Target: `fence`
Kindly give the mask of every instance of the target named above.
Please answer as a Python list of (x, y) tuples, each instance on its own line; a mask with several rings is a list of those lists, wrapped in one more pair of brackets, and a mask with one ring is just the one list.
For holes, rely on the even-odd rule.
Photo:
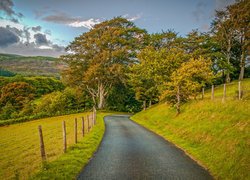
[(208, 91), (208, 93), (205, 93), (205, 89), (203, 87), (202, 90), (201, 95), (201, 99), (208, 98), (212, 99), (210, 100), (221, 99), (223, 103), (224, 102), (228, 99), (236, 99), (241, 100), (248, 95), (249, 92), (250, 94), (250, 87), (244, 86), (244, 84), (240, 81), (236, 83), (238, 84), (234, 83), (223, 84), (223, 88), (215, 89), (217, 88), (213, 85), (212, 84), (211, 90), (211, 94), (210, 96)]
[[(96, 123), (96, 110), (94, 107), (90, 114), (80, 118), (81, 122), (81, 133), (82, 137), (84, 137), (86, 133), (89, 133)], [(39, 124), (38, 128), (40, 143), (40, 147), (41, 157), (43, 162), (46, 161), (46, 156), (45, 145), (43, 135), (42, 126), (40, 125)], [(62, 121), (62, 138), (63, 136), (62, 146), (63, 152), (66, 153), (67, 149), (67, 141), (66, 122), (64, 121)], [(78, 131), (80, 126), (78, 124), (79, 121), (76, 117), (74, 120), (74, 142), (75, 144), (78, 143)], [(87, 131), (86, 130), (87, 128)]]

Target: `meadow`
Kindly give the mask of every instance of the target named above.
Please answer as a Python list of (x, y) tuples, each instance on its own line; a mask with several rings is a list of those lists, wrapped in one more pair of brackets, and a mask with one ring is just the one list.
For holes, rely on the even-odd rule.
[[(82, 156), (80, 155), (83, 159), (86, 164), (98, 146), (101, 140), (104, 131), (103, 118), (107, 113), (99, 113), (97, 116), (97, 124), (93, 130), (82, 139), (81, 126), (81, 117), (85, 117), (89, 112), (85, 113), (73, 114), (69, 115), (46, 118), (23, 123), (0, 127), (0, 174), (0, 179), (26, 179), (38, 172), (43, 168), (40, 152), (40, 148), (38, 130), (38, 126), (41, 125), (42, 127), (46, 153), (47, 159), (47, 164), (54, 161), (63, 154), (63, 146), (62, 125), (62, 121), (66, 121), (67, 141), (69, 149), (64, 155), (71, 151), (70, 148), (74, 146), (74, 119), (78, 117), (78, 135), (79, 143), (83, 143), (88, 141), (88, 148), (84, 150)], [(77, 169), (81, 169), (84, 164), (83, 162)], [(75, 170), (75, 167), (70, 171)], [(91, 134), (97, 134), (92, 136)], [(87, 126), (85, 123), (85, 128)]]
[(209, 89), (206, 91), (204, 99), (194, 100), (182, 106), (181, 114), (177, 115), (175, 108), (171, 107), (166, 103), (156, 105), (131, 117), (133, 120), (138, 123), (156, 133), (180, 147), (182, 149), (194, 159), (207, 168), (216, 179), (250, 179), (249, 171), (250, 167), (249, 159), (250, 155), (249, 138), (250, 140), (250, 129), (249, 125), (250, 121), (250, 92), (250, 79), (247, 79), (242, 82), (243, 92), (245, 93), (242, 100), (237, 100), (237, 92), (238, 82), (233, 82), (228, 85), (226, 102), (222, 102), (222, 97), (223, 87), (222, 85), (215, 88), (215, 99), (211, 101), (211, 90)]

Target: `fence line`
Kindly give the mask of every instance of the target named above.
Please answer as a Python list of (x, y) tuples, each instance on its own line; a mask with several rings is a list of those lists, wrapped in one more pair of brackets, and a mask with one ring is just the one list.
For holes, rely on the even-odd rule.
[[(94, 107), (93, 110), (90, 114), (91, 115), (86, 115), (87, 129), (87, 133), (91, 132), (90, 131), (96, 123), (96, 110)], [(40, 143), (40, 150), (42, 161), (42, 162), (46, 161), (46, 155), (44, 141), (42, 130), (42, 126), (40, 125), (39, 124), (38, 128)], [(62, 127), (63, 145), (63, 152), (66, 153), (67, 149), (67, 144), (66, 123), (64, 120), (62, 123)], [(77, 118), (74, 118), (74, 143), (76, 144), (78, 141), (77, 131), (78, 129)], [(85, 118), (83, 117), (81, 117), (82, 121), (82, 125), (81, 129), (82, 137), (84, 137), (86, 133), (85, 130)]]
[[(225, 102), (228, 97), (234, 97), (235, 99), (242, 100), (244, 94), (245, 94), (244, 92), (249, 92), (250, 90), (250, 89), (245, 89), (243, 92), (244, 87), (244, 85), (242, 88), (242, 83), (240, 80), (238, 83), (238, 88), (236, 84), (236, 88), (235, 86), (230, 88), (231, 85), (234, 85), (232, 84), (223, 84), (223, 88), (221, 92), (218, 94), (222, 95), (219, 97), (222, 98), (222, 102)], [(215, 94), (215, 85), (212, 85), (211, 88), (211, 100), (213, 100), (217, 97), (218, 99), (218, 95)], [(205, 97), (205, 90), (204, 86), (201, 90), (201, 99), (204, 99)], [(233, 88), (235, 91), (234, 95), (232, 95), (232, 90)], [(231, 95), (229, 95), (230, 93)]]

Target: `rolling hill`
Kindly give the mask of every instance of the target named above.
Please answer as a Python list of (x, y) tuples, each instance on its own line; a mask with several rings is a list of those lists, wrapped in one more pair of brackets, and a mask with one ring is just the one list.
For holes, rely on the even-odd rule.
[(0, 54), (0, 67), (1, 71), (0, 75), (5, 76), (6, 72), (11, 72), (7, 73), (8, 75), (11, 73), (16, 74), (19, 74), (27, 76), (51, 76), (58, 77), (60, 76), (59, 71), (66, 67), (63, 63), (56, 61), (58, 60), (57, 58), (41, 56), (23, 56), (11, 54)]

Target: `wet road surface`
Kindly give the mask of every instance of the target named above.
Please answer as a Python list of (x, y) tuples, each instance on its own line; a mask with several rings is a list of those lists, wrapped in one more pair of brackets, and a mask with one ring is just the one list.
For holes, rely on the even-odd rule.
[(130, 120), (129, 121), (129, 116), (109, 116), (105, 117), (106, 131), (102, 142), (95, 156), (79, 175), (76, 179), (97, 180), (138, 180), (136, 179), (144, 180), (148, 179), (157, 180), (166, 179), (173, 180), (177, 179), (194, 180), (213, 179), (209, 173), (186, 155), (184, 152), (177, 148), (172, 144)]

